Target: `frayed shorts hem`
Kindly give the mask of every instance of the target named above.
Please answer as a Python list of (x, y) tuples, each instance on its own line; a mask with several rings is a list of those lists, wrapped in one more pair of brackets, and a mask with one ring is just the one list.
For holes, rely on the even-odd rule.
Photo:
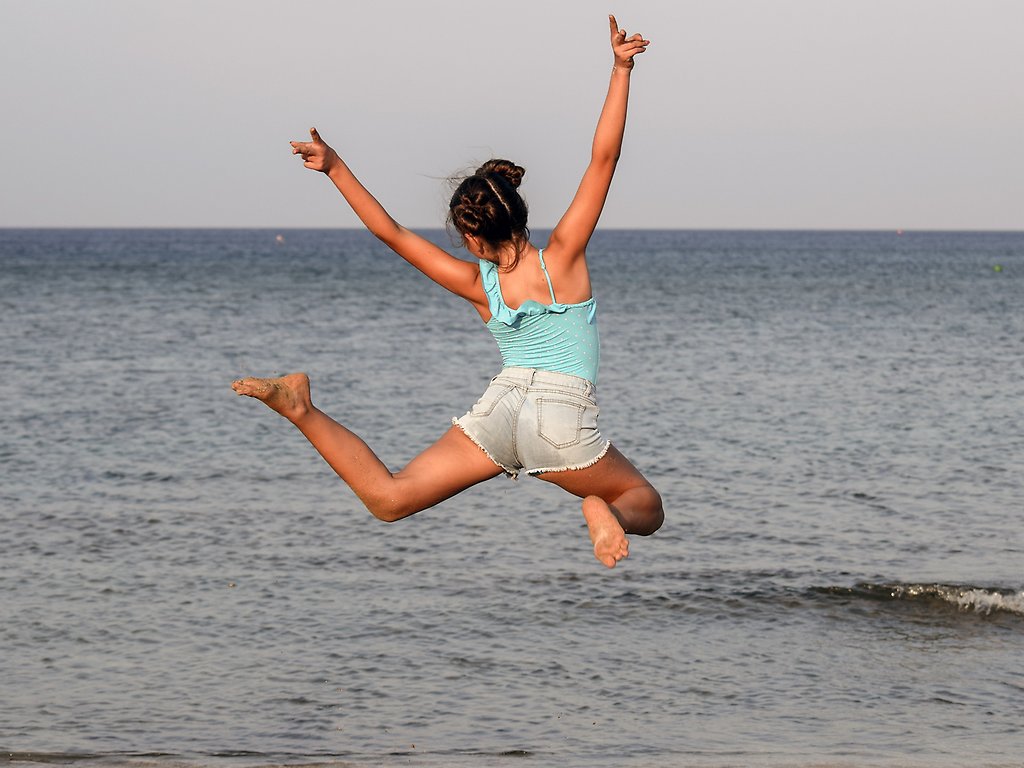
[(610, 440), (606, 442), (597, 456), (587, 462), (563, 466), (522, 469), (509, 467), (496, 460), (493, 456), (456, 417), (452, 417), (451, 422), (464, 434), (507, 476), (513, 480), (517, 480), (521, 474), (533, 476), (551, 472), (574, 471), (589, 468), (605, 457), (612, 444)]
[(565, 466), (528, 469), (521, 470), (530, 476), (551, 472), (573, 471), (585, 469), (594, 465), (606, 455), (611, 446), (611, 441), (607, 441), (599, 453), (595, 458), (582, 463)]
[(467, 436), (483, 453), (511, 479), (516, 480), (522, 470), (508, 467), (499, 462), (475, 436), (459, 421), (458, 417), (453, 417), (451, 421), (453, 425), (459, 428), (461, 432)]

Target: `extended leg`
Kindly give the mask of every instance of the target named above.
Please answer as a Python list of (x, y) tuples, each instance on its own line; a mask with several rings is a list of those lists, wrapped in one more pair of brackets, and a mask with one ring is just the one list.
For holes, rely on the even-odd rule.
[(294, 424), (338, 475), (344, 480), (375, 517), (390, 522), (406, 517), (436, 504), (475, 484), (499, 474), (501, 470), (460, 430), (454, 427), (397, 473), (392, 474), (361, 438), (312, 405), (308, 377), (301, 373), (270, 379), (247, 378), (234, 382), (232, 387), (239, 394), (257, 398)]
[(664, 514), (660, 495), (646, 479), (615, 447), (611, 446), (603, 458), (595, 464), (585, 469), (543, 473), (537, 476), (583, 498), (583, 511), (594, 547), (595, 557), (608, 567), (612, 567), (622, 558), (628, 556), (628, 541), (625, 534), (650, 535), (663, 524)]

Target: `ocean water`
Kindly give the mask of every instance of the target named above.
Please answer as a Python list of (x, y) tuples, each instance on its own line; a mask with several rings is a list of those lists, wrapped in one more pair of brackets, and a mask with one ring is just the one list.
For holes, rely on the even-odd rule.
[(0, 759), (94, 765), (584, 766), (1011, 766), (1024, 759), (1024, 233), (600, 232), (590, 248), (602, 332), (601, 427), (663, 492), (668, 520), (656, 536), (632, 539), (630, 559), (607, 571), (593, 558), (577, 500), (538, 480), (498, 478), (392, 526), (373, 520), (293, 428), (259, 403), (233, 394), (232, 378), (306, 370), (319, 406), (359, 433), (396, 469), (425, 447), (476, 399), (500, 360), (472, 308), (438, 288), (360, 231), (0, 230), (0, 351), (6, 392), (0, 440)]

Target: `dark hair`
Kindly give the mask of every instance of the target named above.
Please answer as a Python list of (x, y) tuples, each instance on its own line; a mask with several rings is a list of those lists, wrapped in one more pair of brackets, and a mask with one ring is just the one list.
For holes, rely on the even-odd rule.
[(530, 233), (527, 225), (528, 207), (517, 190), (525, 173), (523, 168), (507, 160), (492, 159), (480, 166), (473, 175), (463, 178), (452, 196), (449, 208), (448, 220), (461, 235), (472, 235), (484, 241), (493, 248), (497, 248), (510, 241), (516, 242), (516, 258), (510, 268), (514, 267), (520, 256), (520, 250), (529, 239)]

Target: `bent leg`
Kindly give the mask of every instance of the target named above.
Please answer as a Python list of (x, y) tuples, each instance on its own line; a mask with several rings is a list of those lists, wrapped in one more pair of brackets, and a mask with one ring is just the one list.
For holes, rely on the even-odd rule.
[(634, 465), (614, 447), (610, 446), (608, 452), (595, 465), (582, 469), (537, 474), (540, 479), (551, 482), (583, 499), (583, 511), (594, 546), (595, 557), (608, 567), (613, 567), (617, 561), (628, 555), (628, 541), (624, 534), (650, 535), (660, 528), (664, 520), (664, 512), (660, 495)]
[(305, 374), (300, 373), (272, 379), (247, 378), (234, 382), (232, 386), (237, 393), (259, 399), (294, 424), (376, 518), (391, 522), (431, 507), (473, 485), (495, 476), (502, 471), (460, 430), (454, 427), (397, 473), (392, 474), (361, 438), (312, 405), (309, 390), (309, 380)]

